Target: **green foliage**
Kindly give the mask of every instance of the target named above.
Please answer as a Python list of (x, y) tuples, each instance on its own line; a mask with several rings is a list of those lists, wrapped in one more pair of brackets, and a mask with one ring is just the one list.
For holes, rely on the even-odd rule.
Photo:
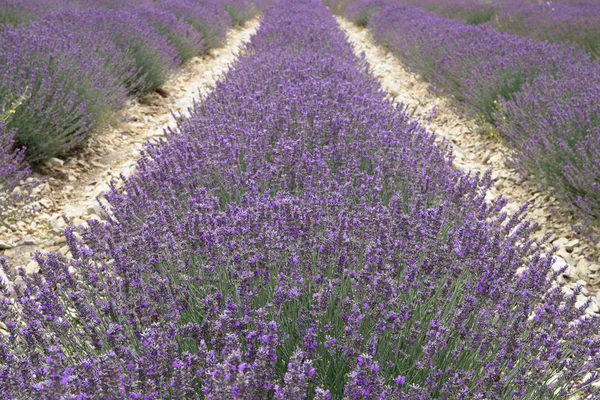
[(492, 20), (492, 19), (495, 14), (493, 8), (485, 8), (483, 9), (475, 10), (467, 15), (465, 19), (465, 22), (470, 25), (478, 25), (486, 23)]
[(51, 92), (45, 92), (43, 79), (39, 77), (28, 89), (19, 100), (19, 105), (12, 114), (7, 124), (7, 128), (16, 130), (16, 139), (19, 145), (25, 147), (27, 159), (30, 163), (38, 162), (45, 158), (64, 155), (81, 141), (81, 135), (88, 132), (92, 132), (109, 118), (111, 109), (105, 102), (101, 93), (97, 90), (87, 80), (73, 80), (69, 71), (55, 67), (53, 74), (56, 84), (61, 88), (51, 96)]
[(28, 21), (29, 19), (25, 14), (17, 12), (11, 9), (7, 8), (0, 8), (0, 31), (2, 31), (2, 25), (18, 25)]
[(366, 27), (368, 24), (370, 17), (370, 13), (366, 10), (362, 10), (357, 16), (355, 20), (354, 21), (355, 24), (362, 27)]
[(244, 13), (244, 11), (239, 9), (235, 6), (231, 4), (223, 4), (223, 7), (230, 17), (232, 21), (233, 26), (243, 26), (252, 16), (248, 13)]

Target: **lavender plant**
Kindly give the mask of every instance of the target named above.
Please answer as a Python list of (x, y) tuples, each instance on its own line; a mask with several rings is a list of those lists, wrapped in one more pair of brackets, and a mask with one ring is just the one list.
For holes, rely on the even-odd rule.
[(251, 1), (247, 0), (237, 0), (233, 1), (223, 1), (222, 6), (229, 15), (234, 26), (242, 25), (246, 22), (251, 19), (256, 12), (255, 7), (256, 7)]
[(170, 13), (162, 11), (155, 6), (150, 6), (135, 10), (136, 15), (140, 16), (158, 31), (161, 36), (166, 37), (170, 45), (176, 49), (180, 62), (184, 62), (198, 55), (206, 53), (208, 49), (204, 42), (204, 40), (199, 33), (181, 19)]
[[(114, 77), (106, 73), (101, 59), (92, 56), (74, 41), (70, 39), (71, 34), (57, 26), (38, 24), (35, 30), (7, 28), (3, 33), (0, 48), (0, 108), (7, 109), (16, 102), (20, 101), (20, 106), (14, 109), (6, 128), (11, 130), (16, 129), (17, 144), (26, 147), (27, 160), (34, 162), (47, 157), (64, 154), (81, 143), (86, 137), (89, 131), (107, 117), (112, 109), (120, 104), (125, 94)], [(94, 37), (97, 48), (102, 49), (108, 43)], [(92, 38), (87, 36), (88, 43)]]
[(16, 28), (6, 25), (0, 35), (0, 107), (5, 108), (17, 99), (24, 98), (23, 103), (7, 124), (8, 129), (16, 132), (17, 145), (26, 148), (27, 161), (34, 163), (49, 157), (66, 155), (73, 151), (110, 118), (113, 111), (122, 105), (127, 95), (138, 94), (153, 90), (162, 85), (178, 64), (194, 56), (205, 52), (222, 41), (231, 22), (223, 7), (227, 6), (231, 12), (237, 13), (241, 22), (251, 17), (256, 10), (252, 4), (244, 1), (223, 3), (210, 1), (192, 3), (184, 0), (171, 0), (155, 4), (151, 2), (115, 2), (111, 0), (100, 2), (73, 2), (66, 0), (48, 0), (35, 4), (22, 0), (0, 6), (7, 14), (25, 15), (37, 21)]
[(179, 0), (163, 0), (157, 6), (173, 14), (182, 19), (194, 28), (198, 32), (202, 35), (205, 43), (209, 48), (217, 47), (223, 43), (226, 37), (227, 30), (232, 24), (232, 20), (220, 2), (213, 0), (204, 0), (192, 2)]
[(595, 60), (600, 54), (600, 9), (597, 2), (573, 0), (562, 0), (547, 2), (524, 0), (495, 0), (482, 2), (474, 0), (402, 0), (395, 3), (401, 3), (417, 6), (446, 18), (457, 19), (471, 25), (487, 24), (502, 32), (509, 32), (537, 40), (573, 44), (587, 52)]
[[(484, 201), (491, 176), (465, 176), (451, 168), (451, 154), (400, 107), (392, 105), (321, 3), (311, 0), (283, 0), (267, 10), (258, 33), (214, 92), (171, 132), (163, 144), (149, 144), (134, 176), (125, 182), (125, 192), (114, 189), (107, 196), (108, 222), (94, 222), (77, 234), (72, 227), (65, 232), (73, 259), (58, 254), (36, 255), (44, 275), (28, 276), (21, 270), (19, 284), (2, 299), (0, 317), (5, 334), (0, 336), (0, 392), (4, 397), (318, 399), (438, 399), (553, 399), (577, 392), (590, 399), (596, 395), (589, 384), (598, 380), (599, 319), (574, 306), (576, 295), (568, 296), (553, 284), (552, 256), (540, 254), (522, 212), (509, 219), (503, 211), (504, 199), (490, 205)], [(8, 279), (17, 280), (6, 265)]]
[[(597, 233), (600, 219), (600, 195), (598, 191), (600, 176), (598, 165), (598, 110), (596, 106), (600, 85), (600, 65), (575, 48), (521, 38), (512, 34), (500, 33), (489, 26), (469, 26), (453, 20), (445, 19), (415, 7), (383, 0), (361, 0), (346, 5), (344, 13), (353, 21), (371, 26), (376, 40), (385, 45), (409, 66), (429, 80), (435, 89), (459, 102), (486, 127), (499, 134), (511, 151), (513, 163), (525, 174), (535, 175), (540, 182), (553, 187), (560, 198), (575, 209), (589, 225), (584, 228), (587, 233)], [(367, 17), (366, 22), (356, 20)]]
[[(72, 12), (66, 10), (48, 18), (53, 22), (59, 19), (71, 32), (75, 31), (86, 36), (91, 34), (98, 35), (107, 39), (117, 47), (118, 52), (133, 60), (134, 73), (124, 84), (131, 93), (142, 93), (153, 90), (161, 86), (180, 62), (178, 58), (176, 49), (170, 45), (168, 39), (160, 34), (158, 30), (150, 25), (135, 9), (114, 10), (92, 9)], [(126, 58), (126, 65), (131, 64)]]
[(512, 156), (514, 164), (518, 166), (526, 173), (531, 173), (544, 179), (545, 183), (556, 188), (559, 196), (568, 203), (573, 204), (592, 226), (600, 226), (600, 166), (599, 161), (600, 151), (597, 143), (600, 136), (600, 108), (597, 101), (600, 95), (600, 86), (592, 82), (600, 82), (600, 68), (594, 63), (573, 64), (559, 76), (542, 76), (529, 85), (524, 86), (511, 102), (501, 102), (499, 119), (504, 137), (513, 150)]
[[(31, 171), (29, 167), (24, 161), (24, 151), (21, 149), (15, 149), (14, 142), (14, 132), (6, 129), (5, 124), (6, 116), (0, 120), (0, 220), (5, 221), (8, 216), (14, 214), (14, 210), (29, 199), (30, 193), (25, 186), (22, 190), (15, 190), (18, 184), (28, 177)], [(8, 110), (9, 116), (12, 110)]]

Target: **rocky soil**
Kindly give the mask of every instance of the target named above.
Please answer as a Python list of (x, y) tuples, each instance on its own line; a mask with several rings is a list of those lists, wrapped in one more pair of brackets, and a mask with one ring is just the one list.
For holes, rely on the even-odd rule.
[(55, 158), (48, 160), (34, 175), (43, 182), (34, 189), (39, 196), (33, 207), (36, 212), (0, 225), (0, 255), (7, 258), (9, 264), (17, 268), (22, 267), (30, 274), (39, 272), (39, 267), (32, 257), (35, 251), (68, 253), (64, 232), (66, 226), (65, 215), (76, 227), (91, 219), (101, 219), (102, 210), (96, 199), (109, 188), (109, 182), (114, 181), (118, 186), (123, 184), (120, 176), (127, 177), (134, 172), (137, 160), (146, 142), (163, 136), (165, 128), (176, 125), (174, 115), (184, 113), (214, 88), (216, 82), (236, 59), (244, 43), (248, 41), (258, 28), (259, 22), (255, 19), (244, 26), (230, 30), (225, 44), (221, 48), (212, 49), (209, 54), (192, 59), (160, 89), (144, 97), (134, 100), (115, 118), (115, 122), (99, 135), (91, 139), (80, 153), (64, 160)]
[(462, 113), (450, 99), (437, 96), (430, 89), (429, 84), (414, 73), (407, 70), (391, 52), (373, 42), (368, 29), (359, 27), (341, 17), (337, 17), (338, 23), (353, 45), (357, 54), (364, 53), (373, 73), (379, 80), (382, 86), (396, 102), (405, 104), (414, 110), (414, 118), (422, 123), (452, 145), (455, 158), (454, 166), (462, 171), (482, 172), (491, 169), (494, 185), (489, 194), (490, 200), (499, 196), (508, 198), (507, 212), (514, 213), (523, 205), (529, 204), (528, 218), (539, 225), (536, 235), (541, 239), (547, 234), (551, 235), (545, 248), (556, 247), (554, 268), (568, 267), (562, 277), (568, 284), (565, 290), (572, 290), (579, 285), (584, 286), (577, 305), (583, 304), (588, 297), (592, 297), (592, 303), (588, 309), (589, 313), (600, 313), (600, 307), (597, 298), (600, 294), (600, 262), (597, 255), (599, 247), (578, 237), (572, 227), (580, 222), (569, 209), (557, 201), (551, 190), (541, 188), (534, 182), (523, 178), (507, 163), (505, 155), (506, 150), (498, 140), (488, 133), (482, 132), (480, 127)]

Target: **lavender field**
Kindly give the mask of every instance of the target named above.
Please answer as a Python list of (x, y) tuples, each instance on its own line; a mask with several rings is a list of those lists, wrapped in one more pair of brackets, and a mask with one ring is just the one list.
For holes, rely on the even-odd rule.
[[(183, 0), (133, 1), (6, 0), (0, 4), (0, 318), (0, 397), (4, 399), (449, 399), (600, 399), (600, 311), (593, 274), (600, 269), (595, 239), (600, 223), (599, 67), (593, 55), (570, 41), (499, 29), (488, 20), (472, 24), (432, 0), (423, 9), (395, 0)], [(376, 58), (359, 48), (349, 24), (369, 38), (366, 50), (376, 49), (424, 81), (437, 102), (448, 101), (478, 129), (470, 140), (494, 140), (494, 157), (513, 164), (513, 174), (537, 187), (534, 200), (516, 205), (499, 188), (497, 171), (458, 168), (459, 149), (433, 123), (450, 119), (453, 111), (431, 107), (426, 116), (387, 88), (385, 78), (396, 77), (393, 67), (380, 74)], [(160, 118), (160, 103), (177, 96), (193, 101), (187, 111), (170, 103), (163, 134), (141, 135), (145, 146), (128, 159), (128, 174), (111, 175), (93, 205), (74, 213), (82, 199), (60, 193), (76, 183), (68, 174), (116, 121), (139, 109), (147, 111), (133, 122), (144, 129)], [(186, 94), (185, 72), (217, 68), (220, 52), (234, 52), (233, 40), (249, 37), (209, 90)], [(545, 228), (530, 219), (547, 192), (572, 216), (569, 238), (550, 221)], [(38, 224), (39, 216), (60, 203), (67, 221), (48, 218), (52, 239)], [(494, 15), (511, 12), (530, 18), (520, 7), (492, 2)], [(397, 85), (414, 87), (419, 86), (404, 76)], [(592, 278), (575, 278), (584, 266)], [(466, 1), (456, 1), (456, 9), (470, 9)], [(112, 153), (127, 153), (125, 145)]]

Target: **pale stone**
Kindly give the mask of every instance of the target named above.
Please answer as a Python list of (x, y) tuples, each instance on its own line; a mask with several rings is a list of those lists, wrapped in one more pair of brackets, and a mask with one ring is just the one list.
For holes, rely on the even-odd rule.
[(30, 261), (27, 265), (25, 269), (26, 273), (29, 275), (31, 275), (39, 273), (40, 269), (40, 268), (37, 262), (35, 261)]
[(39, 200), (39, 204), (43, 207), (47, 209), (48, 209), (52, 208), (54, 204), (52, 200), (49, 198), (43, 198)]
[(35, 238), (31, 237), (25, 237), (19, 241), (19, 245), (35, 245), (37, 244), (37, 240)]
[(48, 218), (48, 226), (53, 232), (58, 233), (62, 233), (66, 227), (66, 223), (63, 218), (62, 215), (58, 214), (54, 214)]
[(55, 157), (52, 157), (47, 160), (44, 163), (46, 166), (55, 168), (63, 166), (65, 162), (64, 161), (60, 159)]

